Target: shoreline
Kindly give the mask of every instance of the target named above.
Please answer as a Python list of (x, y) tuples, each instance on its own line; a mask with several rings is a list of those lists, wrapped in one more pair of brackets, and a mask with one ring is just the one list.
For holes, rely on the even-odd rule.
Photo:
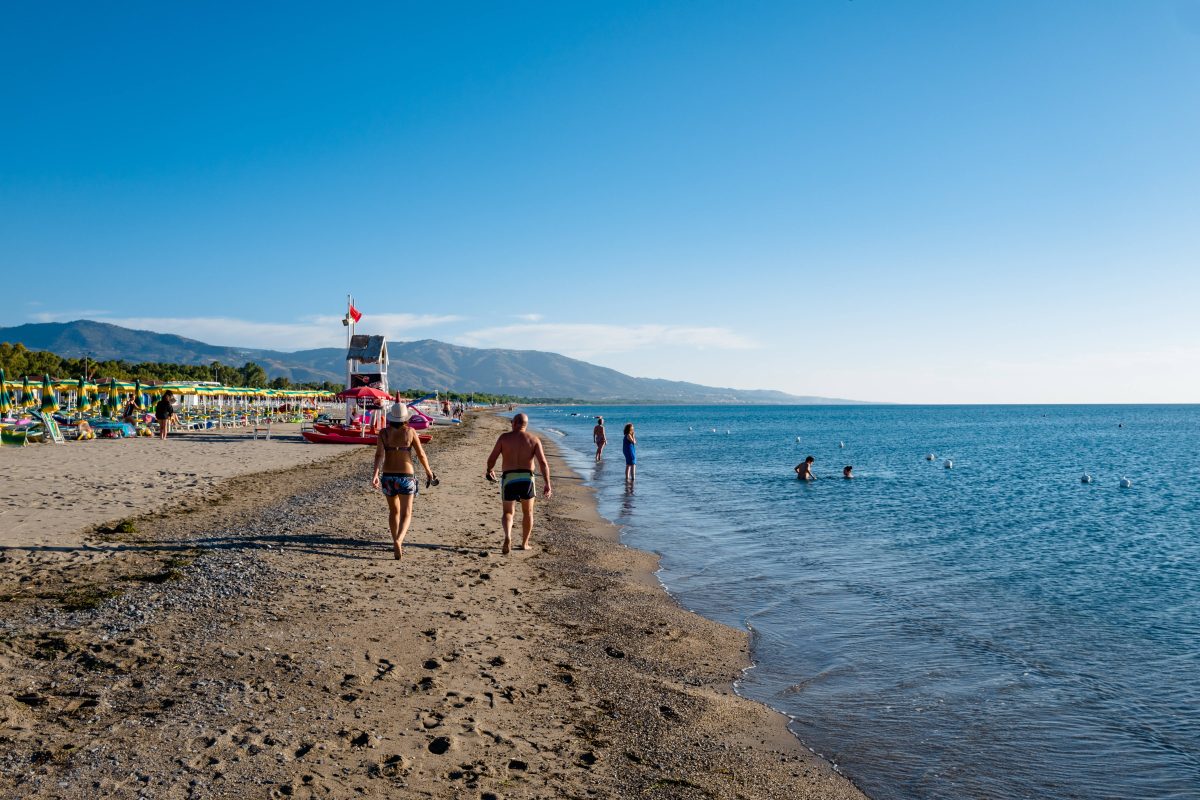
[[(634, 555), (624, 577), (629, 582), (659, 595), (667, 609), (659, 605), (659, 616), (669, 617), (681, 614), (704, 622), (731, 636), (716, 636), (726, 648), (724, 657), (739, 665), (732, 677), (706, 684), (707, 688), (720, 695), (727, 695), (762, 712), (768, 727), (756, 729), (760, 745), (776, 749), (780, 754), (792, 754), (803, 760), (814, 759), (829, 772), (821, 777), (845, 785), (827, 787), (821, 797), (866, 797), (865, 793), (831, 763), (802, 741), (789, 727), (792, 720), (788, 715), (762, 702), (741, 694), (737, 684), (747, 672), (757, 666), (752, 657), (752, 632), (735, 628), (705, 617), (683, 605), (660, 578), (660, 555), (625, 544), (621, 540), (620, 526), (601, 515), (595, 491), (569, 464), (555, 438), (543, 436), (552, 470), (557, 474), (569, 474), (574, 482), (572, 487), (585, 497), (584, 519), (601, 539), (613, 547)], [(850, 790), (846, 796), (835, 792)]]
[[(606, 797), (864, 797), (787, 730), (784, 716), (733, 693), (732, 684), (747, 663), (747, 636), (682, 609), (657, 583), (655, 556), (619, 544), (617, 529), (600, 517), (592, 494), (555, 454), (556, 497), (539, 505), (533, 550), (500, 557), (496, 490), (481, 479), (485, 454), (502, 422), (477, 416), (466, 428), (441, 432), (429, 450), (443, 487), (421, 493), (402, 564), (391, 561), (383, 504), (366, 482), (370, 456), (365, 448), (333, 464), (322, 462), (229, 487), (221, 504), (141, 518), (122, 555), (63, 579), (124, 588), (122, 595), (74, 610), (51, 600), (0, 602), (0, 792), (30, 797), (241, 797), (391, 796), (505, 798), (591, 795)], [(135, 563), (142, 579), (118, 574)]]
[(652, 588), (662, 594), (668, 602), (680, 611), (704, 620), (731, 632), (745, 642), (736, 650), (742, 663), (737, 673), (725, 686), (729, 693), (746, 703), (762, 708), (773, 718), (772, 723), (778, 734), (767, 739), (772, 746), (786, 750), (791, 746), (805, 756), (815, 758), (828, 767), (833, 774), (850, 785), (859, 796), (866, 797), (865, 793), (823, 756), (804, 742), (790, 727), (794, 719), (781, 710), (741, 693), (738, 685), (748, 672), (758, 666), (753, 658), (752, 631), (733, 627), (707, 617), (685, 606), (661, 579), (661, 559), (659, 555), (621, 542), (621, 526), (604, 517), (600, 512), (595, 489), (587, 484), (575, 469), (571, 467), (556, 437), (542, 435), (552, 469), (556, 472), (569, 474), (578, 484), (578, 490), (586, 495), (594, 525), (609, 534), (606, 538), (613, 546), (644, 555), (650, 562), (640, 569), (635, 567), (627, 577), (638, 584)]

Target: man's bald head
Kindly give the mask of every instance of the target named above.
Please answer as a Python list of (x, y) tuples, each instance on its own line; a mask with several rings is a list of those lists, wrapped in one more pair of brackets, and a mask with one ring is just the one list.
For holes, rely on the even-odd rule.
[(515, 432), (526, 428), (528, 423), (528, 416), (524, 413), (517, 413), (512, 419), (512, 427)]

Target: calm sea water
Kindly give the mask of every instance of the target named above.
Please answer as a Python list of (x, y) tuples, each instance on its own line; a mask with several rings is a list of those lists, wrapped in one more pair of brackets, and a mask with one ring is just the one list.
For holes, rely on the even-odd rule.
[[(877, 798), (1198, 798), (1200, 788), (1200, 407), (1049, 407), (572, 407), (530, 409), (534, 425), (564, 448), (576, 468), (596, 487), (603, 515), (622, 526), (627, 544), (662, 554), (661, 580), (685, 606), (713, 619), (752, 630), (756, 666), (738, 689), (791, 715), (796, 735)], [(636, 423), (640, 472), (632, 495), (625, 490), (619, 431), (625, 422)], [(602, 465), (591, 462), (594, 414), (605, 416), (610, 444)], [(791, 469), (808, 454), (815, 457), (816, 482), (799, 483)], [(845, 464), (854, 465), (855, 480), (840, 479)]]

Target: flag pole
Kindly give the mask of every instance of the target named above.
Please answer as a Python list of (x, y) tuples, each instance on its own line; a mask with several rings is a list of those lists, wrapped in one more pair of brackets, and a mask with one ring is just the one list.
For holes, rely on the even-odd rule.
[(353, 307), (352, 299), (352, 295), (347, 294), (347, 309), (344, 320), (347, 327), (347, 348), (345, 388), (349, 390), (351, 381), (351, 366), (349, 358), (349, 351), (353, 334), (354, 322), (349, 310)]

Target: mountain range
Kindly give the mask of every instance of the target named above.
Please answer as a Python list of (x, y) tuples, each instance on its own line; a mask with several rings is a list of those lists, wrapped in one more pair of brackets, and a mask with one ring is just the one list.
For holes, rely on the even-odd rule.
[[(617, 371), (553, 353), (538, 351), (470, 348), (428, 339), (408, 342), (389, 342), (389, 384), (393, 387), (496, 393), (532, 397), (568, 398), (596, 402), (811, 404), (856, 404), (860, 401), (810, 396), (798, 396), (772, 390), (745, 390), (704, 386), (694, 383), (628, 376)], [(30, 350), (47, 350), (62, 357), (192, 364), (207, 364), (216, 361), (237, 367), (250, 360), (261, 365), (270, 377), (284, 376), (294, 382), (344, 382), (346, 352), (340, 348), (323, 348), (291, 352), (212, 345), (172, 334), (135, 330), (97, 321), (80, 320), (66, 323), (33, 323), (0, 329), (0, 342), (20, 343)]]

